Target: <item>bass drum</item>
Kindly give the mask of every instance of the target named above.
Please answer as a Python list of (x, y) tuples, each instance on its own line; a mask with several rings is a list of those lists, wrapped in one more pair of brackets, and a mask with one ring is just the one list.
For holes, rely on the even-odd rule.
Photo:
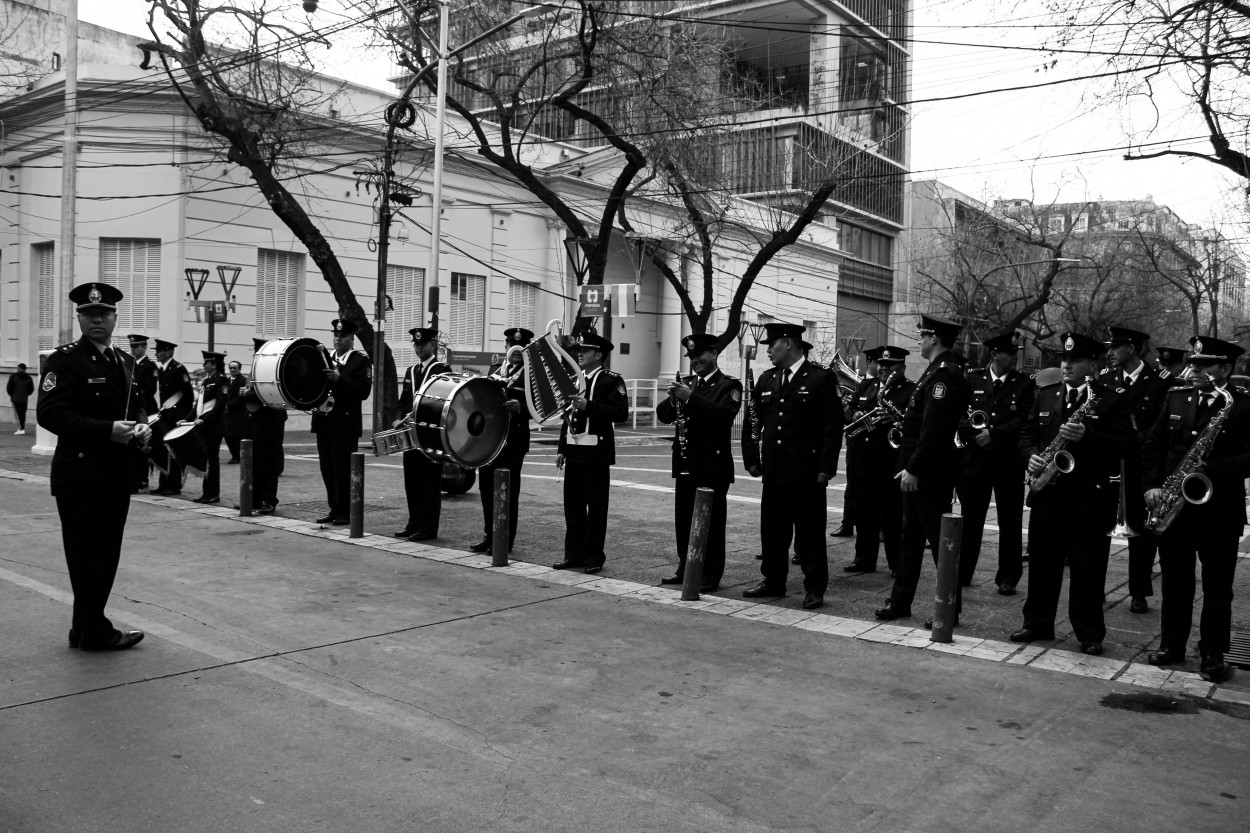
[(416, 398), (414, 417), (418, 450), (433, 462), (453, 462), (463, 468), (475, 469), (489, 464), (501, 451), (506, 441), (510, 417), (506, 407), (505, 389), (498, 381), (479, 376), (451, 373), (432, 376), (423, 386)]
[(325, 402), (331, 393), (331, 382), (324, 373), (330, 366), (325, 348), (316, 340), (309, 338), (277, 339), (266, 342), (256, 353), (253, 360), (251, 379), (257, 397), (268, 407), (306, 411), (315, 410)]

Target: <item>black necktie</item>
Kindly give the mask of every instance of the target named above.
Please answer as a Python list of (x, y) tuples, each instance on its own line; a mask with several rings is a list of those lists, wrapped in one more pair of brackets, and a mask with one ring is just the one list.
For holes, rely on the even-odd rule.
[(1209, 394), (1200, 394), (1196, 418), (1198, 423), (1202, 423), (1206, 418), (1214, 400), (1213, 396)]
[(781, 385), (783, 389), (789, 384), (791, 373), (788, 368), (783, 370), (782, 379)]
[(1066, 414), (1070, 416), (1073, 413), (1078, 409), (1081, 396), (1079, 388), (1072, 388), (1068, 390), (1067, 401)]
[(1002, 384), (1002, 378), (995, 378), (993, 381), (993, 386), (995, 395), (997, 395), (1001, 388)]

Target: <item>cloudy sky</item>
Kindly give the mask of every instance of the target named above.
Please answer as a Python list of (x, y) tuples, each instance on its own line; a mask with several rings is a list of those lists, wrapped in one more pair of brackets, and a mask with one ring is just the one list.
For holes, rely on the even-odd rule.
[[(977, 198), (1026, 197), (1038, 202), (1152, 198), (1176, 211), (1185, 220), (1220, 230), (1232, 240), (1245, 239), (1246, 217), (1236, 178), (1207, 162), (1174, 158), (1131, 162), (1121, 160), (1130, 137), (1140, 140), (1189, 139), (1184, 148), (1206, 151), (1201, 127), (1181, 97), (1165, 84), (1158, 85), (1156, 101), (1125, 105), (1107, 80), (1079, 80), (1106, 68), (1095, 58), (1040, 51), (1054, 33), (1051, 21), (1038, 6), (1009, 0), (915, 0), (912, 166), (916, 178), (937, 178)], [(370, 59), (347, 35), (339, 35), (326, 55), (329, 73), (383, 89), (392, 67), (385, 59)], [(147, 35), (145, 0), (80, 0), (83, 20), (140, 35)], [(354, 15), (351, 0), (323, 0), (316, 19), (318, 26), (332, 26)], [(1027, 5), (1036, 11), (1019, 12), (1012, 7)]]

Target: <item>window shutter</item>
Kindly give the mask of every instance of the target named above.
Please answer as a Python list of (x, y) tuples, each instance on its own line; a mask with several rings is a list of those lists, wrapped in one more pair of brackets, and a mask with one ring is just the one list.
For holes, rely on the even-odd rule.
[(34, 276), (38, 291), (39, 312), (38, 319), (38, 350), (46, 350), (54, 348), (57, 334), (56, 315), (56, 299), (55, 244), (50, 242), (32, 245)]
[(450, 345), (454, 348), (477, 350), (482, 349), (485, 312), (485, 288), (486, 280), (484, 276), (458, 273), (451, 273), (451, 288), (452, 286), (450, 309), (451, 326), (449, 332)]
[(129, 332), (154, 333), (159, 330), (161, 258), (161, 243), (159, 239), (122, 239), (100, 238), (100, 281), (119, 288), (125, 296), (118, 312), (118, 323), (114, 335), (114, 343), (125, 343), (125, 337)]
[(302, 308), (304, 265), (303, 255), (294, 253), (263, 249), (259, 249), (257, 264), (257, 305), (256, 318), (257, 336), (269, 338), (293, 338), (299, 335), (299, 315)]
[(538, 290), (536, 285), (510, 278), (509, 282), (508, 313), (508, 327), (523, 327), (535, 332), (536, 305)]
[(398, 372), (402, 374), (406, 368), (417, 361), (407, 330), (424, 325), (424, 269), (387, 264), (387, 291), (393, 301), (393, 309), (388, 315), (389, 340)]

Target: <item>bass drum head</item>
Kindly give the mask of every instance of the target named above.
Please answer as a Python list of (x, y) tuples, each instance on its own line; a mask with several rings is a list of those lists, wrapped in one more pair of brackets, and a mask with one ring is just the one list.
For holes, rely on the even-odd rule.
[(429, 380), (418, 395), (417, 415), (419, 448), (429, 459), (441, 462), (450, 461), (463, 467), (475, 469), (489, 464), (501, 451), (506, 441), (509, 422), (504, 389), (499, 382), (481, 377), (443, 374)]
[(257, 396), (269, 407), (300, 410), (314, 410), (326, 400), (330, 393), (331, 385), (324, 372), (328, 366), (322, 346), (316, 340), (309, 338), (275, 339), (264, 344), (254, 357), (252, 369), (252, 383)]
[(202, 472), (206, 471), (208, 462), (208, 453), (204, 445), (203, 441), (194, 424), (177, 426), (166, 433), (163, 440), (170, 453), (179, 464)]

